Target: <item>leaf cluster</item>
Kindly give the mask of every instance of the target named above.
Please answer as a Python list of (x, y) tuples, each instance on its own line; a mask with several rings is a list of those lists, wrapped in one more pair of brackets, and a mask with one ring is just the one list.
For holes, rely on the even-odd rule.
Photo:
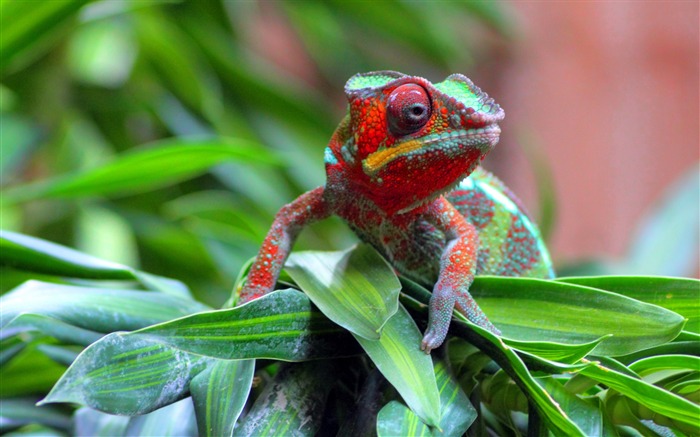
[[(430, 292), (411, 281), (396, 277), (392, 268), (370, 246), (360, 245), (343, 252), (297, 252), (291, 257), (285, 282), (278, 291), (235, 308), (213, 309), (194, 300), (185, 284), (91, 257), (61, 246), (16, 233), (2, 232), (2, 265), (43, 277), (23, 284), (1, 297), (2, 316), (3, 428), (98, 434), (146, 435), (150, 432), (172, 435), (314, 435), (318, 433), (400, 435), (526, 434), (585, 435), (657, 435), (698, 433), (698, 379), (700, 322), (697, 297), (700, 281), (661, 277), (573, 277), (552, 281), (518, 278), (478, 277), (471, 291), (504, 335), (494, 336), (455, 313), (446, 346), (427, 356), (419, 347)], [(83, 405), (77, 410), (52, 407), (56, 402)], [(29, 401), (36, 395), (44, 395), (36, 408)]]

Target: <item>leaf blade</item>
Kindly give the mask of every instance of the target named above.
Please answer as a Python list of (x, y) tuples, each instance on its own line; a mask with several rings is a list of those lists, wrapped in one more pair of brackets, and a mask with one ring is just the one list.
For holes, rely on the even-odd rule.
[(379, 340), (369, 340), (354, 334), (357, 340), (378, 368), (397, 390), (410, 408), (425, 424), (435, 427), (440, 425), (440, 398), (432, 362), (429, 356), (422, 352), (419, 347), (422, 336), (416, 325), (403, 307), (399, 305), (399, 310), (388, 320), (383, 329)]
[(291, 255), (285, 269), (300, 287), (328, 318), (353, 333), (367, 339), (374, 340), (378, 339), (380, 330), (391, 316), (398, 310), (398, 299), (400, 284), (390, 265), (370, 245), (362, 244), (345, 251), (339, 252), (298, 252)]

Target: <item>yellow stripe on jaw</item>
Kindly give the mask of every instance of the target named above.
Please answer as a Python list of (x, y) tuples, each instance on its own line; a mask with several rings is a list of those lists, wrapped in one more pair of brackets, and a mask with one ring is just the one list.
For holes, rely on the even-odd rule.
[(366, 174), (370, 176), (375, 174), (384, 166), (396, 159), (406, 154), (419, 149), (424, 146), (423, 142), (414, 139), (412, 140), (406, 141), (396, 146), (374, 152), (369, 155), (363, 162), (363, 169)]

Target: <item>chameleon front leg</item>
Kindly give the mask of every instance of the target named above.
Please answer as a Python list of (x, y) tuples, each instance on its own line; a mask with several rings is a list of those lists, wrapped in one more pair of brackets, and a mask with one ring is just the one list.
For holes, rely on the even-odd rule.
[(438, 280), (434, 287), (429, 306), (429, 323), (421, 344), (421, 349), (427, 353), (441, 345), (446, 337), (454, 308), (467, 317), (470, 321), (495, 333), (501, 333), (491, 323), (470, 294), (468, 290), (473, 281), (476, 270), (479, 236), (474, 226), (465, 220), (463, 216), (444, 198), (439, 198), (433, 205), (429, 213), (435, 224), (446, 236), (446, 245), (440, 261), (440, 270)]
[(328, 217), (330, 213), (328, 206), (323, 198), (324, 187), (319, 187), (301, 195), (294, 201), (284, 206), (279, 210), (255, 260), (250, 269), (247, 280), (240, 293), (239, 305), (262, 296), (272, 290), (289, 255), (297, 236), (304, 227), (314, 222)]

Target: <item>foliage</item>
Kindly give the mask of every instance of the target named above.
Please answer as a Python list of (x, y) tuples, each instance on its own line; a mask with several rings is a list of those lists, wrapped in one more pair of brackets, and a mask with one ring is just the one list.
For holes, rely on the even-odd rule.
[[(66, 431), (71, 423), (69, 410), (44, 410), (46, 403), (66, 402), (90, 406), (73, 414), (72, 429), (93, 429), (96, 434), (109, 432), (117, 420), (123, 432), (153, 430), (157, 423), (174, 422), (172, 434), (195, 434), (194, 422), (201, 435), (306, 434), (356, 429), (375, 430), (381, 435), (409, 434), (460, 435), (470, 428), (518, 435), (526, 424), (512, 413), (527, 413), (530, 428), (562, 435), (617, 435), (622, 425), (645, 435), (671, 432), (698, 433), (698, 398), (698, 280), (657, 277), (575, 277), (549, 281), (522, 278), (478, 277), (471, 290), (505, 336), (497, 337), (455, 314), (447, 346), (429, 356), (419, 350), (429, 291), (406, 279), (398, 281), (392, 268), (371, 248), (362, 244), (344, 252), (298, 252), (291, 256), (292, 285), (306, 293), (288, 287), (236, 308), (213, 310), (195, 301), (181, 282), (155, 277), (139, 282), (139, 276), (117, 278), (94, 267), (103, 262), (55, 244), (9, 232), (2, 232), (3, 264), (29, 275), (40, 272), (44, 277), (21, 285), (2, 297), (3, 393), (9, 429), (29, 422)], [(13, 380), (12, 376), (29, 368), (60, 379)], [(27, 404), (28, 396), (44, 393), (38, 409)], [(378, 370), (389, 383), (378, 384), (374, 375)], [(103, 413), (133, 416), (121, 420)], [(110, 273), (124, 269), (112, 264)], [(189, 395), (195, 404), (182, 404)]]
[[(422, 2), (326, 2), (122, 1), (59, 0), (47, 2), (1, 1), (0, 6), (0, 116), (2, 139), (0, 167), (2, 228), (17, 231), (0, 235), (0, 367), (0, 430), (28, 434), (128, 435), (371, 434), (518, 434), (599, 435), (640, 435), (698, 434), (699, 282), (669, 277), (625, 276), (570, 277), (554, 281), (482, 277), (474, 283), (473, 293), (505, 334), (498, 338), (455, 315), (447, 345), (428, 356), (417, 350), (429, 291), (396, 275), (372, 249), (362, 245), (343, 252), (296, 252), (275, 293), (231, 309), (246, 272), (246, 261), (255, 253), (275, 211), (298, 193), (323, 183), (321, 151), (342, 111), (343, 102), (329, 100), (352, 73), (389, 67), (431, 76), (462, 70), (480, 55), (463, 42), (476, 28), (506, 39), (513, 29), (499, 2), (446, 2), (439, 11)], [(675, 225), (695, 233), (697, 218), (677, 213), (696, 189), (687, 183), (673, 189), (666, 206), (647, 216), (626, 263), (638, 272), (692, 275), (674, 253), (692, 267), (697, 248), (668, 237), (668, 217), (681, 217)], [(317, 80), (314, 88), (251, 50), (251, 29), (262, 17), (284, 20), (299, 37)], [(348, 248), (354, 240), (346, 228), (331, 221), (306, 231), (297, 248)], [(554, 210), (543, 178), (543, 211)], [(569, 272), (591, 273), (576, 265)]]

